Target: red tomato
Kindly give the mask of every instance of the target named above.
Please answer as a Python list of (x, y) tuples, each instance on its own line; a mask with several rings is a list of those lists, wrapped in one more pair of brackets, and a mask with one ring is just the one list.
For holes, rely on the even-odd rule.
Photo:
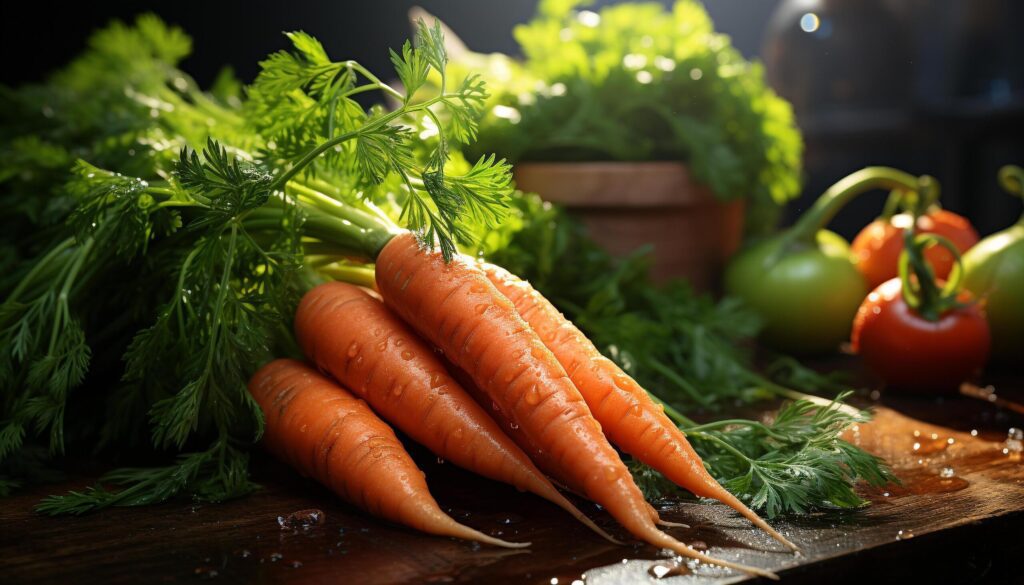
[[(911, 391), (955, 392), (961, 383), (969, 378), (984, 366), (990, 351), (990, 333), (988, 324), (980, 308), (975, 304), (948, 311), (935, 322), (924, 319), (904, 302), (900, 278), (894, 278), (882, 284), (869, 294), (858, 310), (852, 327), (852, 345), (855, 352), (861, 355), (867, 367), (881, 377), (892, 388)], [(962, 303), (971, 299), (969, 293), (962, 293), (959, 298)]]
[[(912, 218), (909, 214), (898, 214), (888, 220), (878, 219), (867, 225), (853, 240), (851, 247), (858, 268), (868, 282), (872, 289), (898, 275), (898, 260), (903, 247), (902, 230), (911, 226)], [(967, 219), (953, 212), (937, 209), (918, 218), (915, 234), (934, 233), (949, 239), (962, 254), (979, 241), (979, 235)], [(935, 272), (936, 277), (942, 279), (947, 277), (954, 264), (953, 255), (947, 250), (939, 246), (934, 246), (925, 250), (925, 256)]]

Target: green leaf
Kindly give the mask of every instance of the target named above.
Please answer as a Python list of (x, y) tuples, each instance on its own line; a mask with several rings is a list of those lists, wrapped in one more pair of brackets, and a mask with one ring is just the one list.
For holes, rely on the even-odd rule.
[(390, 53), (391, 61), (404, 88), (407, 102), (426, 81), (430, 68), (430, 64), (421, 52), (413, 49), (409, 41), (403, 44), (401, 56), (392, 49)]

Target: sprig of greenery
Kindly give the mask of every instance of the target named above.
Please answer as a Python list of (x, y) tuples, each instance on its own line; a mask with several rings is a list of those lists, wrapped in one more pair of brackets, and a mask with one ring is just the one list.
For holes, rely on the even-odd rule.
[[(196, 502), (217, 502), (246, 495), (258, 488), (248, 478), (248, 455), (219, 441), (206, 451), (180, 455), (175, 463), (166, 467), (126, 468), (116, 470), (103, 476), (99, 484), (82, 491), (72, 491), (64, 495), (45, 497), (35, 510), (46, 515), (79, 515), (113, 506), (145, 506), (164, 502), (180, 493), (191, 493)], [(104, 485), (118, 486), (116, 491), (109, 490)]]
[(843, 440), (840, 435), (852, 425), (867, 422), (870, 418), (867, 413), (854, 411), (843, 404), (851, 392), (843, 392), (826, 407), (806, 399), (785, 403), (769, 424), (747, 420), (729, 420), (699, 425), (687, 424), (682, 427), (707, 466), (722, 484), (756, 510), (762, 510), (770, 518), (783, 514), (804, 514), (811, 510), (824, 508), (847, 509), (861, 507), (866, 503), (853, 489), (861, 479), (873, 487), (899, 482), (883, 460)]

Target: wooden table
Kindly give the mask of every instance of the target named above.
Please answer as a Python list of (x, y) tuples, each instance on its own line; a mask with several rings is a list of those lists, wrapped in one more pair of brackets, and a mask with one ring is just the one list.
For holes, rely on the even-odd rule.
[[(645, 583), (737, 582), (745, 577), (708, 567), (676, 569), (688, 575), (659, 580), (650, 575), (677, 565), (649, 546), (614, 546), (597, 538), (551, 504), (434, 461), (420, 451), (418, 455), (436, 497), (459, 520), (497, 536), (534, 543), (528, 551), (500, 550), (450, 539), (425, 536), (368, 517), (277, 463), (257, 455), (254, 474), (264, 489), (250, 498), (218, 505), (194, 505), (182, 501), (144, 509), (115, 509), (78, 518), (50, 518), (34, 515), (30, 510), (42, 495), (87, 486), (95, 477), (87, 474), (63, 485), (35, 488), (0, 502), (0, 583), (191, 583), (202, 580), (225, 583), (507, 583), (570, 584), (586, 575), (586, 585)], [(864, 493), (872, 504), (864, 510), (781, 520), (775, 524), (804, 550), (799, 556), (788, 554), (721, 504), (678, 502), (662, 505), (663, 516), (693, 526), (670, 531), (683, 541), (706, 543), (713, 555), (778, 570), (786, 583), (892, 581), (950, 583), (1013, 583), (1023, 579), (1019, 563), (1024, 554), (1024, 467), (1020, 453), (1003, 452), (1009, 427), (1024, 427), (1023, 416), (978, 400), (955, 397), (943, 400), (884, 397), (875, 404), (877, 418), (849, 437), (891, 461), (905, 485)], [(326, 513), (325, 523), (307, 530), (281, 530), (277, 517), (313, 507)], [(1001, 396), (1024, 397), (1024, 386), (1017, 377), (999, 385)], [(588, 503), (579, 505), (608, 530), (618, 531), (611, 519)]]

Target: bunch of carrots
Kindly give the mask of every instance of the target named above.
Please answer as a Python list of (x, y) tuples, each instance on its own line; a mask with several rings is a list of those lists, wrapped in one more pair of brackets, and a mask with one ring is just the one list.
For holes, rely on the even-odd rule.
[(267, 423), (264, 441), (271, 452), (366, 511), (426, 532), (510, 547), (529, 546), (496, 539), (460, 524), (445, 514), (430, 495), (423, 476), (391, 430), (392, 425), (446, 460), (481, 475), (533, 493), (555, 503), (603, 537), (616, 542), (576, 508), (548, 479), (603, 506), (633, 537), (690, 558), (771, 578), (772, 573), (718, 559), (696, 551), (657, 528), (668, 525), (644, 499), (613, 444), (695, 494), (726, 503), (793, 551), (798, 548), (712, 479), (686, 438), (648, 394), (527, 283), (500, 268), (460, 254), (448, 261), (408, 232), (398, 232), (381, 249), (375, 263), (376, 291), (337, 281), (319, 285), (303, 296), (295, 317), (295, 335), (312, 366), (290, 359), (275, 360), (254, 374), (248, 387), (262, 409)]

